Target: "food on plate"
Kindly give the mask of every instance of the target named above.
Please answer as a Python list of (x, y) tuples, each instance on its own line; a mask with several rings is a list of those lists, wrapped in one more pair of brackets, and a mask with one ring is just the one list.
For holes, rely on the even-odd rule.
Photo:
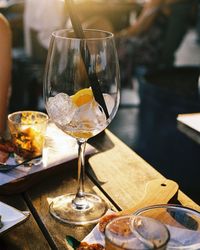
[(94, 243), (90, 244), (86, 242), (81, 242), (77, 249), (75, 250), (105, 250), (104, 246), (102, 246), (102, 245), (98, 243)]
[(5, 163), (7, 160), (9, 156), (9, 153), (5, 152), (0, 150), (0, 163)]
[(111, 213), (113, 214), (106, 215), (101, 218), (99, 222), (99, 228), (100, 232), (104, 233), (106, 225), (113, 219), (119, 216), (117, 213)]
[(2, 140), (4, 139), (0, 140), (0, 163), (4, 163), (6, 162), (8, 158), (10, 153), (12, 153), (16, 150), (14, 150), (14, 146), (10, 141), (6, 140)]
[(14, 152), (14, 146), (11, 141), (7, 140), (5, 140), (1, 139), (0, 142), (0, 151), (1, 151), (5, 152), (10, 153)]
[(7, 140), (0, 140), (0, 163), (5, 163), (9, 157), (10, 153), (15, 153), (26, 159), (31, 158), (33, 153), (33, 149), (31, 147), (31, 150), (27, 149), (24, 149), (20, 147), (15, 146), (11, 141)]

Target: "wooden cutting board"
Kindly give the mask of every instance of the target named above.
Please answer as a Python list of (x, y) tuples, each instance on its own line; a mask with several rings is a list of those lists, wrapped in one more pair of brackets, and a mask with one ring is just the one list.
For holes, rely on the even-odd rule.
[(119, 216), (131, 214), (144, 207), (146, 207), (152, 205), (165, 204), (169, 202), (176, 194), (177, 193), (179, 188), (178, 184), (174, 181), (167, 179), (162, 178), (160, 179), (155, 179), (151, 181), (150, 181), (146, 184), (146, 188), (144, 193), (144, 197), (135, 205), (134, 206), (129, 208), (109, 215), (105, 215), (100, 221), (99, 224), (99, 228), (101, 232), (104, 232), (105, 227), (108, 222), (114, 218)]
[(130, 208), (119, 212), (116, 214), (123, 215), (129, 214), (133, 213), (139, 209), (148, 206), (158, 204), (165, 204), (169, 202), (177, 192), (179, 188), (178, 184), (174, 181), (167, 179), (156, 179), (151, 181), (150, 181), (147, 183), (145, 191), (144, 196), (141, 200), (141, 201), (137, 203), (137, 204)]

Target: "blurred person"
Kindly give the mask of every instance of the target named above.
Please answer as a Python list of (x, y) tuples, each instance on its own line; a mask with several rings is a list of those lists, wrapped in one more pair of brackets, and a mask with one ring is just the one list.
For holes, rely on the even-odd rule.
[(138, 17), (132, 25), (122, 30), (115, 34), (116, 38), (120, 62), (121, 72), (122, 84), (127, 84), (129, 85), (133, 75), (134, 69), (138, 69), (141, 65), (145, 69), (153, 69), (159, 67), (168, 67), (174, 65), (175, 53), (181, 42), (189, 26), (190, 18), (190, 12), (194, 4), (195, 0), (145, 0), (142, 10)]
[[(144, 1), (142, 10), (138, 17), (132, 25), (120, 31), (115, 34), (120, 64), (122, 85), (131, 83), (134, 70), (141, 66), (145, 68), (154, 68), (160, 65), (173, 65), (176, 50), (181, 42), (189, 24), (190, 7), (192, 7), (195, 0), (148, 0)], [(30, 29), (37, 31), (37, 36), (39, 43), (43, 48), (48, 49), (50, 36), (55, 29), (66, 28), (64, 27), (71, 28), (71, 23), (65, 8), (65, 4), (63, 0), (25, 0), (25, 7), (24, 21), (25, 25), (26, 49), (28, 55), (32, 54)], [(83, 28), (96, 28), (114, 32), (112, 25), (106, 17), (91, 17), (86, 19), (84, 19), (79, 15)]]
[(6, 18), (0, 13), (0, 137), (4, 135), (6, 128), (7, 116), (10, 92), (11, 77), (12, 59), (11, 51), (12, 47), (12, 41), (11, 43), (12, 37), (11, 30), (8, 22)]
[(94, 28), (107, 30), (115, 33), (116, 41), (120, 65), (122, 85), (126, 85), (131, 86), (134, 71), (139, 73), (138, 69), (142, 72), (147, 69), (153, 69), (159, 67), (168, 67), (174, 65), (175, 53), (181, 42), (189, 26), (191, 13), (194, 3), (195, 5), (196, 0), (146, 0), (142, 2), (142, 9), (135, 21), (129, 26), (120, 31), (115, 32), (109, 20), (104, 17), (95, 17), (88, 20), (83, 24), (83, 28)]
[[(38, 42), (43, 48), (48, 49), (50, 40), (51, 34), (54, 30), (66, 28), (71, 28), (72, 26), (67, 10), (67, 6), (64, 0), (26, 0), (25, 3), (24, 19), (25, 41), (25, 46), (27, 55), (31, 57), (34, 52), (31, 31), (35, 31), (37, 34), (37, 38)], [(96, 17), (86, 18), (80, 15), (82, 14), (78, 12), (78, 16), (82, 24), (83, 28), (97, 27), (103, 30), (105, 29), (112, 31), (112, 26), (109, 21), (100, 17)], [(77, 1), (74, 1), (75, 6)]]
[(25, 49), (28, 56), (32, 56), (33, 52), (33, 48), (32, 33), (30, 32), (35, 31), (37, 34), (37, 38), (38, 42), (43, 48), (47, 49), (49, 45), (51, 33), (57, 29), (63, 28), (66, 21), (66, 15), (64, 7), (64, 0), (25, 0), (24, 19), (25, 42)]

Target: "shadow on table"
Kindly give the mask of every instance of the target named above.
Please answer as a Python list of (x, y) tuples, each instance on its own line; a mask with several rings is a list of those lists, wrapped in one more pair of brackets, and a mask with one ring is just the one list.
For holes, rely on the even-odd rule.
[(110, 139), (108, 135), (105, 131), (102, 131), (101, 133), (93, 137), (88, 141), (90, 145), (94, 146), (97, 150), (98, 151), (102, 152), (112, 149), (114, 146), (114, 144)]

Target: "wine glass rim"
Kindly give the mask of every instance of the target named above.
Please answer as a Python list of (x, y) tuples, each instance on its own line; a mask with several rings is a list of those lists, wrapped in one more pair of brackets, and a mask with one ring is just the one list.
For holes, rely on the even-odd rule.
[(91, 32), (102, 33), (106, 34), (105, 37), (88, 37), (84, 38), (72, 37), (68, 37), (63, 35), (63, 32), (68, 32), (66, 33), (73, 32), (74, 32), (74, 30), (70, 28), (71, 29), (60, 29), (52, 32), (52, 36), (56, 38), (68, 39), (71, 40), (102, 40), (109, 39), (114, 37), (114, 34), (111, 32), (99, 29), (83, 29), (83, 32)]
[[(18, 111), (8, 114), (8, 120), (12, 122), (12, 123), (16, 123), (17, 125), (17, 122), (12, 119), (13, 116), (23, 114), (21, 113), (32, 114), (37, 114), (43, 117), (45, 119), (39, 123), (46, 122), (50, 119), (49, 118), (48, 115), (46, 113), (39, 111), (24, 110), (22, 111)], [(26, 124), (25, 122), (24, 125)]]
[(147, 206), (137, 210), (135, 213), (134, 211), (134, 215), (140, 215), (142, 212), (155, 209), (158, 208), (165, 208), (178, 209), (182, 211), (185, 211), (190, 212), (194, 214), (195, 214), (200, 217), (200, 212), (192, 208), (185, 206), (184, 206), (177, 204), (157, 204), (153, 205)]

